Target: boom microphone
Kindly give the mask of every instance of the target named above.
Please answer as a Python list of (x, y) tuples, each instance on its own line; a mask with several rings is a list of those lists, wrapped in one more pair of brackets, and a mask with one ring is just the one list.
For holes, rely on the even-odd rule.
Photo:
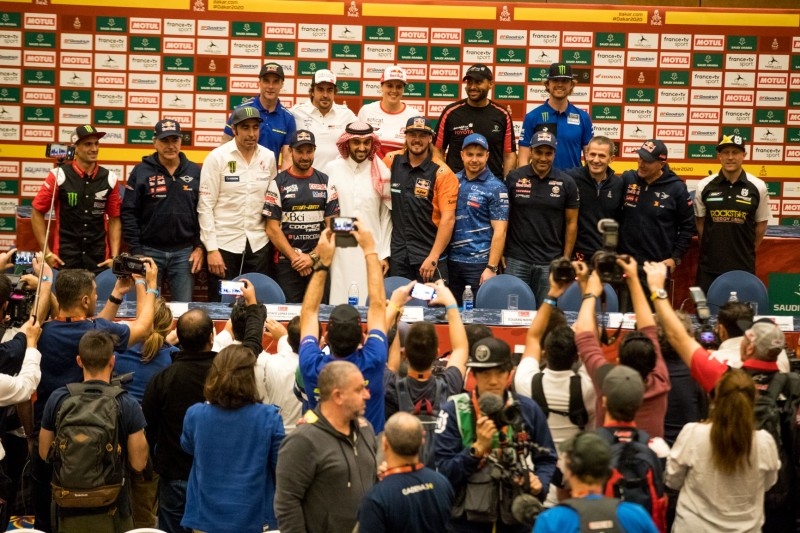
[(502, 410), (504, 406), (503, 398), (496, 394), (487, 392), (480, 395), (478, 403), (481, 413), (490, 418), (495, 419)]
[(522, 494), (515, 497), (512, 503), (512, 515), (516, 521), (532, 529), (538, 515), (543, 511), (543, 505), (537, 498), (529, 494)]

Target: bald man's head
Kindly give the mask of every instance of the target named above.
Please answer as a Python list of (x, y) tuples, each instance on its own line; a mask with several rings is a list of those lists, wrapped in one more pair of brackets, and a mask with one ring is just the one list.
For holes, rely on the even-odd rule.
[(418, 455), (423, 442), (423, 430), (422, 425), (418, 418), (410, 413), (402, 412), (397, 412), (387, 420), (384, 430), (384, 435), (391, 449), (395, 454), (406, 457), (410, 457)]

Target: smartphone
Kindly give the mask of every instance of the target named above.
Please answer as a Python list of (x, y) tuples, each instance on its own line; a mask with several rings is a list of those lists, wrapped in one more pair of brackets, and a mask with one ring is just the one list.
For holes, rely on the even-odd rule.
[(66, 145), (54, 143), (48, 143), (46, 146), (45, 157), (61, 159), (68, 161), (73, 160), (75, 155), (75, 145)]
[(336, 233), (347, 233), (351, 231), (355, 230), (355, 218), (349, 217), (334, 217), (332, 223), (332, 231)]
[(238, 281), (220, 280), (220, 288), (219, 295), (243, 295), (244, 282)]
[(711, 344), (715, 343), (716, 339), (716, 334), (712, 331), (702, 331), (700, 334), (700, 342), (704, 344)]
[(14, 255), (14, 265), (20, 266), (24, 266), (28, 267), (32, 265), (32, 262), (35, 252), (31, 251), (16, 251)]
[(435, 298), (436, 293), (434, 288), (424, 284), (420, 283), (416, 283), (413, 287), (411, 293), (411, 297), (415, 298), (420, 300), (429, 301)]

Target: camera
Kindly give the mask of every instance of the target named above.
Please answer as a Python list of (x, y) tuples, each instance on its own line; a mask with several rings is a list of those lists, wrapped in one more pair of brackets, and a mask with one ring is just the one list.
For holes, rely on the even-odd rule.
[(597, 228), (602, 237), (602, 249), (597, 251), (593, 257), (593, 266), (599, 277), (603, 283), (621, 283), (624, 279), (624, 273), (621, 267), (616, 262), (619, 256), (616, 251), (618, 245), (619, 225), (614, 219), (605, 218), (598, 221)]
[(53, 143), (47, 143), (45, 151), (45, 157), (58, 159), (64, 161), (72, 161), (75, 156), (75, 149), (74, 145), (68, 145)]
[(690, 295), (696, 307), (696, 314), (700, 323), (700, 327), (695, 336), (696, 340), (700, 343), (703, 348), (710, 349), (718, 349), (720, 340), (709, 321), (711, 315), (705, 294), (700, 287), (690, 287)]
[(574, 280), (576, 276), (576, 272), (570, 261), (565, 257), (552, 260), (550, 267), (550, 272), (555, 282), (570, 282)]
[(20, 276), (8, 276), (12, 284), (13, 288), (9, 297), (7, 311), (10, 318), (9, 322), (12, 327), (18, 327), (25, 323), (30, 317), (36, 295), (36, 291), (28, 287), (24, 282), (20, 280)]
[(30, 251), (16, 251), (13, 256), (14, 272), (15, 275), (21, 275), (25, 273), (32, 265), (33, 259), (36, 252)]
[(145, 275), (145, 264), (143, 260), (124, 253), (114, 258), (112, 265), (112, 271), (118, 278), (129, 277), (133, 274), (141, 275)]

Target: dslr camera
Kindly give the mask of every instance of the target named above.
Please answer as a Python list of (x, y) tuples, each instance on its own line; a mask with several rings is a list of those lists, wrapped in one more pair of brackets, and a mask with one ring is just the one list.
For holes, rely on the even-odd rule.
[(30, 317), (36, 295), (36, 291), (20, 280), (20, 276), (16, 275), (8, 275), (13, 287), (8, 301), (7, 312), (10, 318), (9, 322), (12, 327), (18, 327), (25, 323)]
[(576, 272), (571, 262), (565, 257), (552, 260), (550, 267), (550, 272), (554, 281), (568, 283), (575, 280)]
[(112, 272), (119, 278), (129, 277), (133, 274), (141, 275), (145, 275), (145, 264), (143, 260), (125, 253), (124, 253), (114, 258), (112, 265)]
[(624, 279), (624, 273), (622, 269), (616, 262), (619, 256), (616, 251), (618, 245), (619, 229), (619, 225), (614, 219), (606, 218), (598, 221), (597, 228), (601, 235), (603, 244), (602, 249), (597, 251), (593, 257), (593, 266), (599, 277), (603, 283), (621, 283)]
[(720, 340), (709, 321), (711, 315), (706, 296), (700, 287), (690, 287), (690, 295), (696, 307), (696, 315), (700, 323), (700, 327), (695, 334), (695, 338), (702, 347), (709, 350), (715, 350), (719, 348)]

